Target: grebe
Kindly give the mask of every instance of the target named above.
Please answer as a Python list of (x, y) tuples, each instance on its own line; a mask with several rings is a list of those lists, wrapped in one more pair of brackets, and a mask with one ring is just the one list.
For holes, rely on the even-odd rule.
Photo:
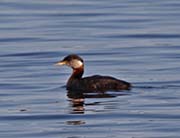
[(82, 77), (82, 76), (84, 72), (84, 62), (82, 58), (77, 55), (73, 54), (67, 56), (62, 60), (55, 64), (58, 65), (66, 65), (72, 68), (73, 70), (73, 72), (66, 85), (66, 89), (69, 90), (75, 90), (87, 92), (98, 92), (111, 91), (115, 91), (126, 90), (130, 89), (131, 85), (131, 84), (125, 81), (121, 80), (108, 76), (104, 76), (96, 75), (88, 77)]

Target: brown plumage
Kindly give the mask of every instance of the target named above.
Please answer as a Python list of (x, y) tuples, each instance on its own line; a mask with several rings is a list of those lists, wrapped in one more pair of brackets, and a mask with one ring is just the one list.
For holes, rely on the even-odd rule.
[(61, 61), (56, 64), (57, 65), (66, 65), (72, 68), (73, 69), (73, 73), (72, 74), (68, 81), (66, 86), (67, 90), (76, 90), (88, 92), (98, 92), (111, 91), (115, 91), (126, 90), (130, 89), (131, 85), (131, 84), (125, 81), (117, 79), (113, 77), (107, 76), (93, 75), (95, 76), (85, 77), (83, 78), (82, 76), (84, 72), (84, 63), (82, 58), (77, 55), (71, 54), (73, 55), (69, 55), (66, 57)]

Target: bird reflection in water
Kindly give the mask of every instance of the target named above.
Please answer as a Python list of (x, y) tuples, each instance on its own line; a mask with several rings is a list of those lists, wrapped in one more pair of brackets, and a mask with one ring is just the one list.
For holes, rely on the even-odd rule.
[(67, 121), (66, 124), (69, 125), (81, 125), (85, 124), (85, 121), (80, 120), (77, 120), (73, 121)]
[(96, 102), (89, 104), (85, 104), (85, 99), (90, 98), (115, 98), (113, 97), (128, 95), (127, 91), (126, 93), (117, 92), (115, 93), (97, 92), (99, 93), (95, 92), (94, 93), (92, 92), (75, 91), (68, 91), (67, 93), (67, 97), (68, 97), (72, 107), (72, 111), (69, 112), (72, 114), (84, 114), (85, 112), (85, 105), (96, 105), (100, 102)]
[(77, 91), (69, 91), (68, 90), (67, 95), (71, 103), (71, 105), (73, 109), (71, 112), (73, 114), (83, 114), (84, 112), (84, 102), (85, 100), (83, 92)]

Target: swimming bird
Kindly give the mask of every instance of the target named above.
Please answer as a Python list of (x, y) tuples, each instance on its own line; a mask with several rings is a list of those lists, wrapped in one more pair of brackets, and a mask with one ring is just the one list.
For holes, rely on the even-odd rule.
[(110, 76), (103, 76), (97, 75), (86, 77), (82, 77), (84, 72), (84, 63), (83, 59), (79, 56), (75, 54), (73, 54), (66, 56), (64, 59), (56, 63), (56, 65), (66, 65), (72, 68), (73, 71), (72, 74), (68, 80), (66, 85), (66, 89), (68, 90), (75, 91), (94, 92), (98, 92), (113, 91), (127, 90), (131, 88), (131, 84), (128, 82), (121, 80), (115, 78)]

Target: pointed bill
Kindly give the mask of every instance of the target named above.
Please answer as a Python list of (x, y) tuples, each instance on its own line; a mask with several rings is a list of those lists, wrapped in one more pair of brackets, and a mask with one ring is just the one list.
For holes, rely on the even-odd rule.
[(66, 65), (66, 61), (59, 61), (61, 62), (58, 62), (54, 65)]

